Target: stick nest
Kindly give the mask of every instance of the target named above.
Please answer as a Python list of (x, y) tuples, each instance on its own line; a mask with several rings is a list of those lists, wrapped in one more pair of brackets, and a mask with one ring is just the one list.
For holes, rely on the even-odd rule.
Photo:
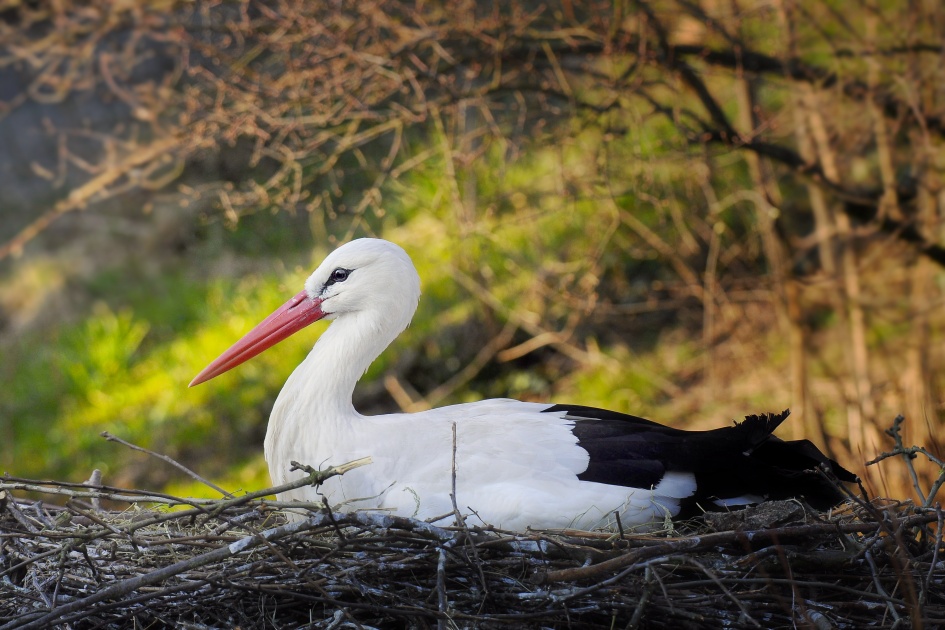
[[(663, 531), (646, 534), (565, 531), (516, 533), (459, 525), (451, 527), (373, 512), (336, 514), (317, 504), (286, 504), (270, 500), (271, 495), (319, 482), (368, 462), (361, 460), (321, 472), (295, 464), (308, 475), (284, 486), (216, 500), (180, 498), (158, 493), (102, 486), (97, 476), (83, 484), (0, 477), (0, 628), (310, 628), (600, 628), (922, 628), (945, 627), (945, 557), (942, 510), (935, 497), (945, 482), (945, 462), (924, 449), (902, 445), (900, 415), (888, 433), (896, 447), (867, 464), (872, 465), (894, 457), (906, 463), (922, 505), (868, 498), (864, 489), (830, 514), (813, 513), (797, 502), (771, 502), (736, 512), (707, 514), (696, 523), (668, 523)], [(922, 489), (912, 461), (921, 453), (941, 470), (930, 489)], [(54, 505), (13, 493), (66, 497), (65, 505)], [(283, 507), (303, 516), (287, 522)], [(124, 510), (102, 510), (103, 500)]]
[[(288, 522), (272, 502), (255, 496), (197, 501), (105, 487), (4, 478), (0, 488), (0, 628), (238, 627), (243, 628), (525, 627), (770, 628), (776, 627), (857, 628), (945, 625), (945, 565), (942, 547), (942, 511), (907, 504), (855, 501), (833, 514), (813, 514), (792, 502), (772, 503), (735, 513), (711, 515), (684, 534), (674, 531), (640, 535), (564, 531), (517, 533), (462, 527), (447, 527), (374, 513), (341, 514), (312, 509), (303, 520)], [(71, 497), (64, 507), (13, 497), (12, 490), (44, 491)], [(101, 499), (135, 501), (124, 511), (98, 510), (92, 502)]]

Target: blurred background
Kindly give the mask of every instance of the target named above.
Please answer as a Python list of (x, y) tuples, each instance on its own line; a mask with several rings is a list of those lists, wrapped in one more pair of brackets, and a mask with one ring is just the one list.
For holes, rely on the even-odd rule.
[[(313, 327), (225, 376), (190, 390), (186, 385), (200, 369), (293, 293), (326, 253), (351, 237), (378, 236), (398, 242), (413, 256), (423, 280), (423, 296), (415, 322), (370, 370), (355, 395), (362, 413), (410, 410), (498, 396), (602, 406), (694, 430), (722, 426), (751, 413), (793, 410), (779, 435), (812, 440), (886, 496), (909, 497), (915, 492), (901, 461), (865, 468), (864, 463), (893, 445), (884, 433), (898, 413), (906, 416), (906, 441), (942, 455), (945, 213), (945, 8), (940, 1), (745, 0), (374, 2), (113, 0), (100, 2), (0, 0), (0, 464), (9, 475), (81, 481), (99, 467), (106, 483), (197, 494), (211, 492), (168, 465), (100, 438), (102, 430), (170, 456), (232, 491), (269, 485), (261, 448), (269, 410), (281, 386), (324, 328)], [(917, 460), (923, 486), (939, 471)]]

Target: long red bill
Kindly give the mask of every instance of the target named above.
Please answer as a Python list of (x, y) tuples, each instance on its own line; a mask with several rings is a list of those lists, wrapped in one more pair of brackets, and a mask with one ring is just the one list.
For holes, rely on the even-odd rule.
[(209, 380), (249, 360), (265, 350), (325, 316), (320, 307), (322, 300), (318, 298), (312, 300), (304, 290), (281, 306), (200, 372), (190, 383), (190, 388)]

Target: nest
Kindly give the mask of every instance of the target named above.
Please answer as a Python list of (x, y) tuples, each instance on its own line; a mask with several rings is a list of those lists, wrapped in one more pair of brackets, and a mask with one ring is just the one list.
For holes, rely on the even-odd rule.
[[(831, 515), (812, 514), (791, 501), (706, 518), (685, 536), (673, 531), (639, 535), (563, 531), (517, 533), (462, 527), (439, 527), (425, 522), (373, 513), (338, 514), (316, 507), (304, 520), (287, 522), (275, 504), (255, 495), (200, 502), (161, 495), (102, 487), (5, 478), (0, 521), (0, 623), (3, 628), (111, 628), (176, 626), (185, 628), (586, 627), (719, 628), (940, 626), (945, 623), (945, 565), (942, 547), (942, 511), (899, 503), (859, 502)], [(65, 507), (11, 497), (9, 490), (46, 491), (71, 497)], [(128, 501), (132, 506), (120, 512), (96, 509), (91, 500)], [(188, 509), (143, 509), (142, 505), (183, 506)]]
[[(198, 500), (104, 486), (94, 480), (83, 485), (0, 477), (0, 629), (17, 628), (387, 628), (391, 627), (440, 628), (826, 628), (945, 627), (945, 550), (942, 543), (943, 511), (932, 499), (945, 480), (944, 471), (922, 505), (853, 497), (831, 514), (814, 513), (795, 502), (773, 502), (735, 512), (704, 515), (698, 523), (670, 524), (664, 531), (646, 534), (563, 531), (508, 532), (462, 525), (449, 527), (373, 512), (335, 513), (318, 504), (291, 504), (304, 518), (287, 521), (281, 504), (266, 497), (345, 472), (343, 467), (322, 472), (310, 470), (304, 480), (250, 494)], [(897, 438), (897, 449), (876, 459), (901, 455), (909, 464), (917, 449), (904, 449)], [(42, 502), (36, 493), (67, 498), (64, 506)], [(124, 510), (102, 510), (101, 502), (127, 506)]]

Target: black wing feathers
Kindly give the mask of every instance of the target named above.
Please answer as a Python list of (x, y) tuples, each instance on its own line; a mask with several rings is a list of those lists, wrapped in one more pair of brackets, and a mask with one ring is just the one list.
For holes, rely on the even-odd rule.
[(694, 513), (712, 507), (712, 500), (754, 495), (770, 499), (804, 498), (815, 507), (825, 510), (845, 498), (838, 487), (815, 469), (822, 467), (843, 481), (854, 482), (858, 478), (824, 455), (809, 441), (783, 441), (771, 434), (788, 417), (789, 412), (747, 416), (745, 421), (732, 426), (706, 431), (686, 431), (665, 426), (642, 418), (595, 408), (573, 405), (554, 405), (545, 412), (565, 412), (567, 418), (574, 420), (573, 432), (578, 439), (578, 445), (589, 453), (590, 465), (577, 477), (585, 481), (641, 488), (656, 486), (667, 471), (692, 472), (698, 488), (692, 498), (684, 502), (683, 511)]

